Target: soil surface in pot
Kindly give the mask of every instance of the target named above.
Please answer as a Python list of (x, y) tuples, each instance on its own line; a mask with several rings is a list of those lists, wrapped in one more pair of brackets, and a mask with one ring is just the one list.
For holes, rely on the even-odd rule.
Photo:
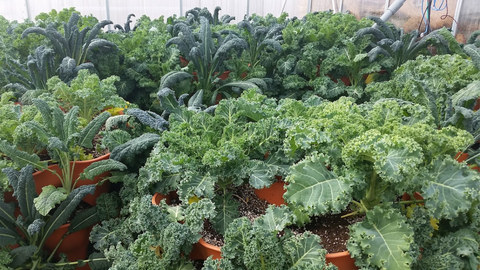
[[(363, 220), (364, 216), (353, 216), (342, 218), (340, 217), (351, 212), (347, 210), (341, 213), (323, 216), (317, 216), (311, 217), (311, 222), (304, 227), (299, 227), (295, 225), (287, 227), (292, 230), (294, 234), (299, 234), (308, 231), (319, 236), (322, 241), (321, 243), (328, 253), (334, 253), (346, 251), (346, 243), (349, 238), (349, 231), (348, 226), (355, 223)], [(264, 214), (269, 204), (265, 201), (258, 198), (255, 193), (253, 188), (246, 186), (240, 186), (234, 192), (234, 197), (240, 204), (239, 208), (240, 216), (244, 216), (252, 221), (258, 217)], [(224, 244), (223, 236), (215, 232), (210, 221), (204, 220), (204, 229), (201, 233), (205, 242), (221, 248)]]
[[(252, 221), (258, 217), (264, 214), (269, 204), (264, 200), (259, 199), (256, 195), (253, 188), (247, 185), (237, 187), (233, 192), (234, 196), (232, 197), (240, 203), (238, 209), (240, 217), (246, 217)], [(204, 229), (201, 233), (205, 242), (218, 247), (222, 247), (224, 245), (224, 241), (223, 236), (215, 232), (211, 224), (208, 220), (204, 220)]]
[(342, 218), (341, 216), (348, 214), (350, 212), (346, 211), (339, 214), (334, 214), (323, 216), (317, 216), (311, 217), (311, 222), (304, 227), (290, 226), (288, 227), (296, 234), (300, 234), (306, 231), (308, 231), (319, 236), (322, 241), (321, 243), (328, 253), (334, 253), (346, 251), (346, 243), (349, 238), (349, 230), (348, 226), (363, 220), (364, 216), (353, 216)]

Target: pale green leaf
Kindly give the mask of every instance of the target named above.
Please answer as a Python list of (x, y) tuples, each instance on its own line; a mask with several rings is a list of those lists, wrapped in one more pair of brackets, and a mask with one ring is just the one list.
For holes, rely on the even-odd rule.
[(348, 249), (354, 258), (362, 256), (359, 254), (366, 254), (363, 259), (365, 259), (369, 265), (377, 267), (381, 269), (398, 270), (408, 270), (413, 260), (408, 252), (413, 241), (413, 230), (406, 222), (406, 218), (400, 214), (399, 210), (393, 209), (386, 210), (376, 206), (373, 210), (369, 210), (364, 221), (357, 223), (350, 227), (350, 238), (347, 244)]
[(42, 188), (42, 191), (37, 198), (34, 199), (35, 206), (39, 213), (45, 216), (53, 209), (55, 208), (56, 204), (58, 204), (67, 198), (67, 190), (62, 187), (57, 188), (51, 185)]
[(283, 197), (289, 202), (294, 202), (308, 209), (313, 214), (323, 214), (331, 212), (337, 213), (345, 209), (351, 200), (351, 184), (343, 178), (338, 176), (333, 172), (327, 169), (326, 158), (322, 155), (308, 157), (291, 168), (291, 173), (287, 178), (288, 185), (287, 190)]
[(479, 197), (478, 190), (480, 190), (480, 175), (474, 170), (469, 169), (464, 163), (459, 163), (449, 157), (445, 157), (444, 159), (440, 158), (436, 159), (433, 164), (433, 168), (423, 177), (430, 179), (429, 184), (422, 189), (422, 195), (425, 200), (425, 206), (432, 214), (434, 218), (439, 219), (443, 218), (454, 219), (458, 217), (461, 213), (465, 213), (471, 208), (473, 201)]

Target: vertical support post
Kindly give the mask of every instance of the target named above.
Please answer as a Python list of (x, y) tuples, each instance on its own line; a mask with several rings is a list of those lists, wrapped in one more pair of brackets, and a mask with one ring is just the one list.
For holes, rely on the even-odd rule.
[[(106, 12), (107, 20), (110, 20), (110, 11), (109, 0), (106, 0)], [(108, 30), (112, 30), (111, 28), (111, 24), (109, 24), (108, 26), (107, 24)]]
[(250, 0), (247, 0), (246, 13), (246, 14), (247, 20), (250, 14)]
[(181, 0), (179, 0), (180, 10), (179, 8), (180, 12), (179, 17), (183, 16), (183, 1)]
[(452, 33), (454, 37), (456, 36), (458, 29), (458, 23), (457, 23), (459, 19), (461, 12), (461, 10), (463, 6), (463, 0), (458, 0), (456, 7), (454, 16), (454, 20), (452, 23)]
[(312, 9), (312, 0), (308, 0), (307, 7), (307, 14), (310, 13), (311, 13)]
[(336, 2), (335, 0), (332, 0), (332, 5), (333, 13), (337, 13)]
[(25, 0), (26, 9), (27, 13), (27, 16), (29, 20), (32, 20), (31, 15), (30, 9), (29, 0)]
[(340, 13), (343, 13), (343, 6), (344, 0), (341, 0), (339, 10)]
[(280, 15), (284, 12), (287, 0), (284, 0), (280, 14)]

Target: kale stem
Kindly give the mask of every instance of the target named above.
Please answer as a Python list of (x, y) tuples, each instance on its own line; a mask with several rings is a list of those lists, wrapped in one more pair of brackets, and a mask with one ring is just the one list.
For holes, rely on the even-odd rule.
[(377, 174), (375, 170), (372, 175), (369, 188), (366, 195), (366, 200), (368, 204), (376, 199), (376, 191), (375, 193), (376, 186), (376, 180), (378, 175)]
[(244, 205), (247, 205), (247, 201), (246, 201), (242, 198), (239, 196), (235, 194), (231, 194), (236, 197), (244, 203), (246, 204)]

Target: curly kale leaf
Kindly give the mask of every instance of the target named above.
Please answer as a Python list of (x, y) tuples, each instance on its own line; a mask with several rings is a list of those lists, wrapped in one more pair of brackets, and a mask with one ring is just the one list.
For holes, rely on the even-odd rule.
[(477, 269), (479, 262), (478, 258), (479, 252), (479, 242), (480, 240), (477, 232), (466, 229), (462, 229), (457, 231), (448, 233), (447, 235), (440, 237), (435, 237), (430, 245), (422, 253), (422, 259), (417, 261), (417, 269), (427, 270), (440, 269)]
[(479, 196), (475, 191), (480, 189), (479, 181), (480, 177), (476, 171), (470, 169), (463, 163), (459, 163), (449, 157), (438, 157), (433, 163), (428, 171), (422, 176), (430, 180), (426, 186), (422, 190), (422, 195), (425, 200), (425, 206), (431, 213), (434, 218), (439, 219), (444, 218), (452, 220), (456, 219), (459, 215), (468, 211), (472, 206), (473, 200), (478, 200)]
[(401, 215), (398, 210), (392, 209), (386, 210), (376, 206), (373, 210), (367, 212), (365, 220), (357, 223), (350, 227), (350, 237), (347, 243), (347, 247), (350, 253), (355, 260), (357, 265), (362, 266), (372, 265), (380, 268), (391, 269), (409, 269), (413, 260), (408, 252), (413, 241), (413, 230), (406, 222), (406, 218)]
[(348, 180), (341, 176), (337, 176), (334, 172), (329, 171), (326, 166), (328, 165), (326, 157), (321, 154), (309, 157), (295, 165), (291, 169), (291, 174), (285, 179), (289, 184), (287, 187), (287, 191), (284, 195), (285, 201), (294, 203), (306, 208), (311, 214), (323, 214), (331, 212), (338, 213), (347, 207), (351, 200), (352, 184)]

